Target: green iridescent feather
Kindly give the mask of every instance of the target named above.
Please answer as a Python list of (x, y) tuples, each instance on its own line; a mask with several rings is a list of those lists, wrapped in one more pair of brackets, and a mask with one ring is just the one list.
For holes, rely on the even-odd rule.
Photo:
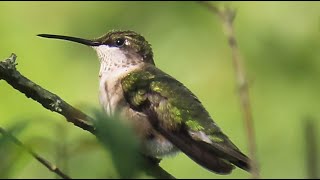
[(162, 71), (151, 65), (146, 65), (145, 68), (132, 72), (125, 77), (122, 81), (122, 85), (124, 93), (130, 104), (138, 108), (141, 105), (148, 99), (153, 106), (154, 110), (165, 127), (173, 130), (181, 127), (182, 123), (190, 130), (195, 132), (202, 131), (207, 135), (211, 141), (219, 143), (226, 141), (233, 146), (233, 145), (225, 135), (221, 131), (219, 127), (215, 124), (210, 116), (196, 96), (181, 83)]

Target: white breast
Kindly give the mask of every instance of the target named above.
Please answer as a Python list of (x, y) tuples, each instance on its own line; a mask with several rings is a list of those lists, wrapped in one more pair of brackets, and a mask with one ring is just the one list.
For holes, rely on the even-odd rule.
[(102, 73), (101, 78), (100, 76), (99, 91), (99, 99), (100, 103), (104, 109), (106, 113), (110, 116), (112, 116), (116, 107), (117, 102), (121, 101), (120, 100), (120, 97), (123, 96), (122, 92), (118, 89), (115, 88), (115, 85), (119, 83), (117, 80), (115, 82), (112, 78), (111, 80), (106, 73)]

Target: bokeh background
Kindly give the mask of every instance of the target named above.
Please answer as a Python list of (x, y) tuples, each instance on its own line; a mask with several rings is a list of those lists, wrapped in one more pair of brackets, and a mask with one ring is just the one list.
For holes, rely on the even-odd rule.
[[(99, 64), (95, 52), (90, 48), (74, 43), (39, 38), (35, 34), (46, 33), (69, 35), (87, 38), (98, 37), (112, 29), (133, 30), (142, 34), (152, 45), (157, 66), (183, 83), (196, 94), (217, 123), (243, 152), (248, 153), (246, 136), (236, 88), (231, 53), (219, 19), (202, 6), (194, 2), (0, 2), (0, 59), (6, 59), (13, 51), (18, 57), (18, 68), (20, 72), (43, 87), (55, 93), (68, 102), (89, 114), (92, 108), (100, 108), (98, 101), (98, 76)], [(235, 31), (250, 83), (250, 96), (253, 114), (259, 165), (262, 178), (307, 178), (307, 156), (305, 134), (305, 122), (308, 117), (315, 120), (314, 127), (319, 130), (320, 72), (320, 2), (221, 2), (217, 5), (227, 4), (237, 9), (237, 16), (235, 20)], [(73, 178), (100, 178), (117, 177), (117, 173), (110, 159), (110, 153), (101, 146), (94, 136), (66, 122), (62, 116), (44, 109), (41, 105), (15, 90), (4, 81), (0, 81), (0, 126), (8, 129), (13, 128), (16, 136), (38, 153), (55, 163)], [(0, 177), (5, 178), (54, 178), (57, 177), (20, 148), (9, 142), (0, 141)], [(247, 178), (251, 175), (237, 168), (232, 174), (225, 176), (213, 174), (199, 166), (182, 153), (174, 157), (165, 159), (161, 162), (161, 166), (177, 178)], [(320, 141), (320, 133), (315, 137)], [(317, 163), (320, 158), (315, 156)]]

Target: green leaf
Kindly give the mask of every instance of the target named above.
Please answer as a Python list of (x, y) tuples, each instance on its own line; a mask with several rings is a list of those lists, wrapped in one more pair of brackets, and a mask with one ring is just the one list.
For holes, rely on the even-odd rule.
[(130, 127), (124, 124), (122, 119), (116, 116), (112, 117), (107, 117), (105, 113), (97, 111), (95, 113), (96, 118), (95, 126), (97, 129), (97, 133), (96, 135), (98, 139), (103, 145), (107, 149), (111, 152), (112, 158), (113, 163), (119, 174), (120, 178), (132, 178), (136, 177), (138, 173), (142, 168), (142, 162), (141, 155), (139, 149), (139, 145), (138, 140), (133, 131)]

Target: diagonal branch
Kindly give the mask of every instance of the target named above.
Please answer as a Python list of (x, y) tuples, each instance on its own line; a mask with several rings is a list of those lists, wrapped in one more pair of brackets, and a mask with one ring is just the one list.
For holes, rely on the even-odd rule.
[(249, 97), (249, 93), (248, 82), (246, 78), (246, 75), (241, 57), (234, 31), (233, 22), (235, 18), (236, 14), (235, 10), (231, 9), (227, 7), (225, 9), (221, 10), (217, 7), (205, 1), (200, 1), (199, 3), (207, 8), (211, 12), (216, 15), (218, 15), (221, 20), (223, 24), (224, 32), (227, 37), (229, 45), (231, 49), (232, 53), (232, 57), (235, 73), (239, 96), (244, 118), (244, 122), (246, 129), (248, 142), (249, 152), (249, 156), (251, 160), (250, 168), (251, 167), (252, 178), (259, 178), (259, 172), (257, 167), (256, 150), (254, 129), (253, 120), (250, 102)]
[(12, 53), (11, 57), (4, 61), (0, 61), (0, 78), (5, 80), (13, 87), (19, 91), (25, 94), (28, 98), (32, 98), (34, 100), (38, 102), (44, 107), (49, 110), (56, 112), (64, 116), (68, 121), (73, 123), (74, 125), (79, 127), (92, 133), (94, 133), (95, 128), (92, 123), (92, 118), (88, 116), (79, 110), (73, 107), (63, 100), (58, 96), (44, 89), (27, 78), (20, 74), (20, 72), (16, 70), (16, 55)]
[(24, 144), (11, 134), (1, 127), (0, 128), (0, 133), (4, 136), (10, 138), (14, 143), (22, 148), (30, 154), (38, 161), (46, 167), (51, 171), (55, 173), (59, 176), (64, 179), (71, 179), (69, 176), (64, 173), (55, 165), (51, 163), (47, 160), (36, 153), (32, 150), (26, 146)]
[[(44, 107), (49, 110), (60, 114), (64, 116), (66, 120), (72, 123), (76, 126), (82, 129), (90, 132), (96, 136), (96, 128), (93, 123), (95, 121), (90, 117), (84, 113), (77, 109), (73, 107), (58, 96), (36, 84), (21, 74), (16, 68), (16, 60), (17, 56), (13, 53), (9, 58), (3, 61), (0, 61), (0, 80), (3, 79), (14, 88), (19, 91), (25, 94), (29, 98), (31, 98), (39, 103)], [(143, 156), (142, 156), (149, 166), (153, 167), (147, 167), (147, 174), (157, 178), (175, 179), (173, 176), (160, 167), (158, 163), (149, 162), (151, 160)]]

